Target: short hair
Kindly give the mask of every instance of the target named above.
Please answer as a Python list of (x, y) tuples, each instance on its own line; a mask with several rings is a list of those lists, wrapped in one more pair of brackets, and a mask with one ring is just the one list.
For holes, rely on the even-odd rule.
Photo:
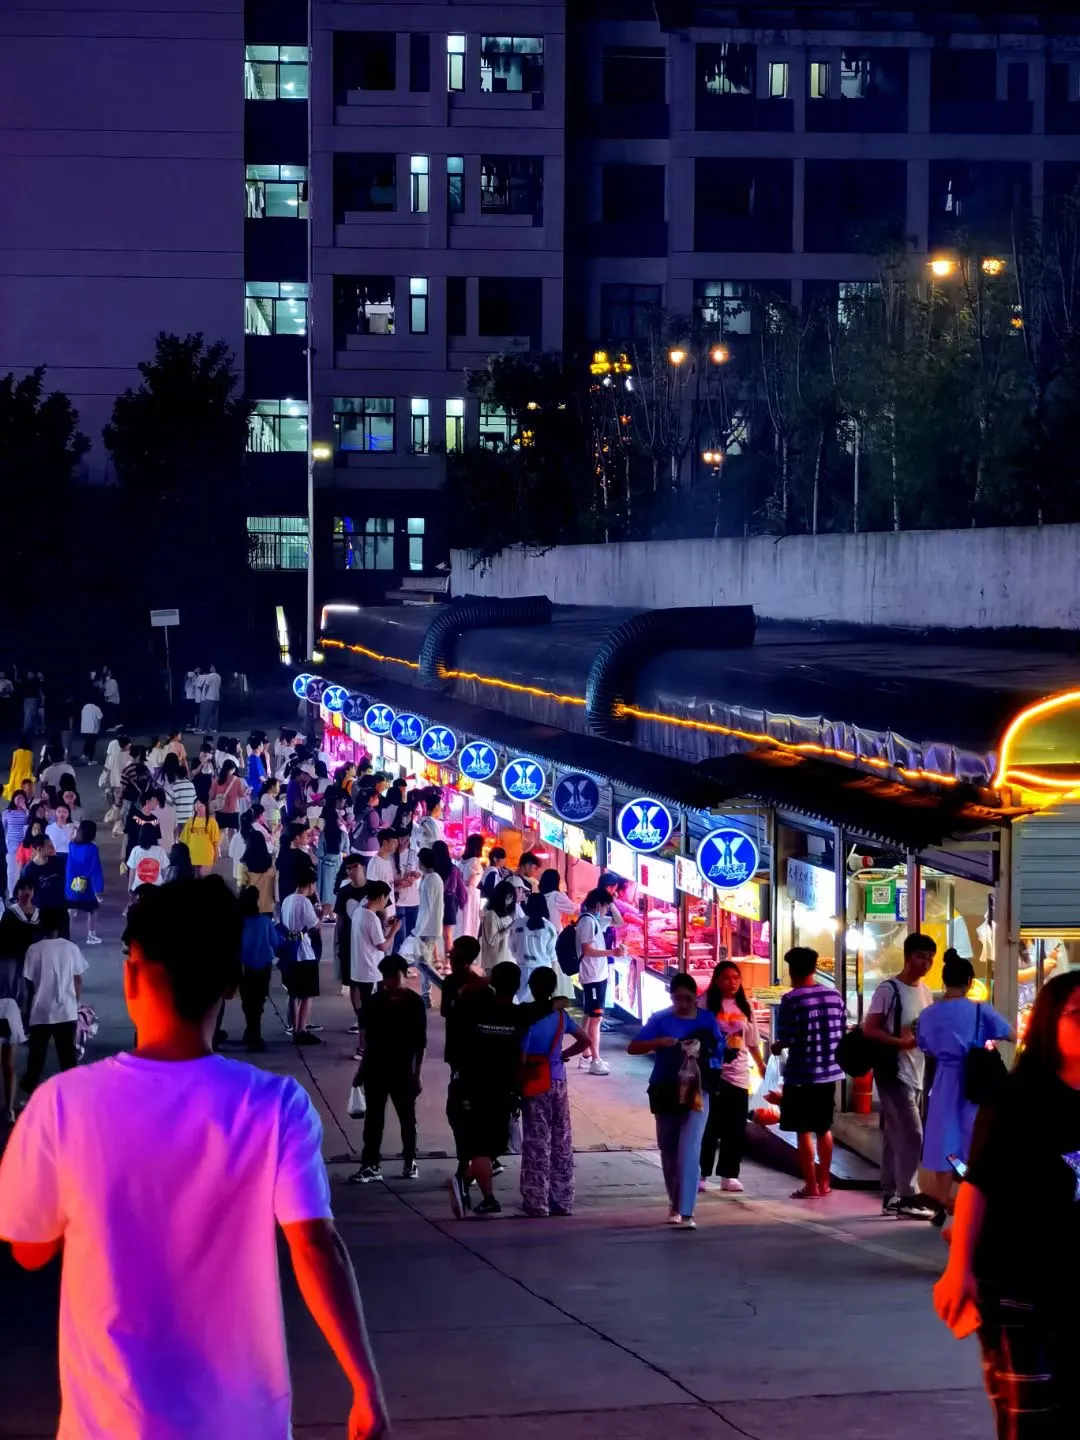
[(40, 916), (40, 924), (43, 931), (48, 934), (55, 932), (66, 934), (67, 918), (66, 911), (59, 907), (50, 907), (41, 909)]
[(380, 846), (393, 840), (396, 844), (397, 836), (397, 832), (391, 827), (384, 827), (378, 831), (376, 838)]
[(316, 883), (316, 866), (306, 857), (305, 860), (296, 865), (294, 881), (294, 892), (307, 887)]
[(519, 868), (526, 865), (530, 865), (539, 867), (542, 863), (539, 857), (534, 853), (530, 851), (525, 853), (520, 857), (519, 864)]
[(975, 976), (975, 969), (971, 960), (960, 956), (955, 949), (950, 948), (946, 950), (943, 958), (942, 979), (944, 986), (952, 988), (968, 987), (973, 983)]
[(552, 998), (556, 990), (558, 981), (554, 971), (550, 966), (538, 966), (531, 974), (528, 981), (528, 987), (534, 998), (539, 1001), (546, 1001)]
[(684, 972), (679, 972), (672, 977), (669, 987), (669, 991), (672, 995), (678, 990), (685, 990), (696, 996), (698, 992), (697, 983), (692, 976)]
[(907, 936), (904, 941), (903, 952), (905, 961), (915, 954), (928, 954), (932, 956), (936, 954), (937, 948), (936, 942), (929, 936), (916, 932)]
[(493, 967), (490, 977), (490, 983), (496, 994), (503, 997), (516, 995), (521, 983), (521, 969), (514, 961), (501, 961)]
[(505, 849), (499, 846), (493, 846), (489, 852), (489, 863), (495, 865), (506, 858), (506, 853)]
[(408, 972), (408, 962), (400, 955), (395, 953), (385, 956), (379, 963), (379, 969), (384, 977), (395, 972), (405, 976)]
[(25, 892), (33, 893), (35, 886), (33, 879), (28, 877), (24, 877), (17, 880), (13, 889), (13, 898), (19, 894)]
[(177, 881), (167, 886), (142, 886), (129, 911), (124, 941), (148, 962), (160, 966), (168, 978), (175, 1015), (190, 1023), (198, 1023), (240, 982), (242, 919), (240, 903), (220, 876), (214, 875), (205, 878)]
[(815, 972), (818, 964), (818, 953), (811, 948), (804, 946), (797, 946), (788, 950), (785, 955), (785, 962), (793, 979), (803, 979)]
[(418, 859), (420, 864), (425, 868), (433, 871), (435, 858), (431, 847), (422, 847), (418, 853)]
[(583, 909), (591, 910), (601, 905), (610, 903), (610, 897), (602, 888), (597, 888), (588, 892), (582, 904)]
[(41, 849), (46, 845), (48, 838), (45, 834), (37, 834), (30, 837), (30, 849)]
[(450, 949), (450, 959), (460, 961), (468, 965), (473, 964), (480, 954), (480, 944), (478, 939), (472, 936), (464, 935), (456, 938), (453, 942)]
[(366, 862), (369, 857), (356, 852), (351, 852), (345, 856), (341, 866), (343, 870), (356, 865), (366, 866)]
[(75, 839), (76, 843), (91, 844), (95, 842), (97, 831), (97, 823), (91, 820), (83, 820), (79, 825), (76, 832)]
[(374, 880), (368, 880), (364, 887), (362, 898), (370, 903), (372, 901), (390, 897), (391, 891), (390, 886), (385, 882)]

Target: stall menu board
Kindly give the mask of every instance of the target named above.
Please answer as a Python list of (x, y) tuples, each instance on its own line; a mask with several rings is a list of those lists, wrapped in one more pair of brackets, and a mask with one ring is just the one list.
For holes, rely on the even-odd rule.
[(512, 824), (515, 818), (513, 806), (497, 799), (492, 802), (490, 809), (491, 813), (497, 818), (508, 824)]
[(674, 861), (675, 873), (675, 885), (678, 890), (691, 895), (699, 899), (705, 899), (706, 884), (698, 868), (694, 858), (685, 856), (677, 856)]
[(538, 825), (539, 835), (542, 842), (559, 850), (563, 850), (565, 838), (563, 823), (554, 817), (541, 812), (538, 818)]
[(623, 878), (637, 881), (637, 856), (633, 850), (616, 840), (608, 839), (606, 846), (606, 860), (607, 868)]
[(675, 901), (675, 888), (674, 867), (670, 861), (658, 860), (652, 856), (641, 856), (638, 862), (638, 877), (639, 889), (653, 898), (672, 905)]
[(597, 858), (597, 841), (578, 827), (566, 823), (564, 827), (564, 847), (565, 853), (573, 858), (583, 860), (595, 865)]
[(497, 797), (497, 793), (494, 787), (482, 782), (473, 782), (471, 793), (472, 797), (481, 809), (491, 812)]
[(792, 858), (787, 861), (787, 892), (790, 900), (803, 904), (807, 909), (828, 916), (833, 916), (836, 900), (836, 885), (834, 871), (799, 859)]

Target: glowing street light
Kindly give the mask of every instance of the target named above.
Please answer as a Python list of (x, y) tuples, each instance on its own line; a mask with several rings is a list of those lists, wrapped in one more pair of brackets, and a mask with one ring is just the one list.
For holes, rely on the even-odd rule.
[(332, 460), (333, 456), (333, 446), (327, 442), (314, 442), (311, 447), (311, 457), (313, 461), (320, 462)]
[(953, 258), (943, 256), (931, 259), (929, 265), (932, 275), (938, 278), (947, 278), (955, 272), (956, 262)]
[(981, 262), (981, 268), (984, 274), (991, 276), (996, 276), (1002, 274), (1006, 267), (1006, 261), (999, 257), (984, 257)]
[(712, 347), (710, 351), (710, 358), (714, 364), (721, 365), (726, 364), (730, 359), (730, 350), (724, 345), (718, 345)]
[(668, 354), (668, 358), (671, 364), (678, 366), (682, 364), (687, 358), (687, 351), (679, 345), (671, 349)]
[(702, 453), (702, 459), (705, 464), (709, 466), (718, 467), (723, 464), (725, 457), (723, 451), (719, 450), (707, 450)]

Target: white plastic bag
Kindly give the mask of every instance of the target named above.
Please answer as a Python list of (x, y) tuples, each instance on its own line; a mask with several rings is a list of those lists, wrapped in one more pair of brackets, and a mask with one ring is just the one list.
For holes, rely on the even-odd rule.
[(363, 1086), (355, 1083), (350, 1089), (347, 1108), (347, 1112), (350, 1117), (356, 1119), (363, 1119), (366, 1114), (366, 1103)]
[(750, 1118), (760, 1124), (765, 1126), (778, 1124), (780, 1118), (779, 1101), (783, 1086), (783, 1066), (781, 1056), (769, 1056), (760, 1085), (751, 1096), (749, 1103)]
[(397, 952), (404, 960), (414, 963), (420, 959), (421, 949), (418, 938), (414, 935), (410, 935), (397, 946)]

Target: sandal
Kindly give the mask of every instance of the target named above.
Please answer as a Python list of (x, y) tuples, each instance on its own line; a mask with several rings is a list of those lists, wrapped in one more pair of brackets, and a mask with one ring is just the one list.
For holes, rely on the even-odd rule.
[(791, 1193), (790, 1198), (798, 1200), (804, 1200), (814, 1198), (818, 1198), (821, 1192), (817, 1190), (809, 1190), (804, 1186)]

